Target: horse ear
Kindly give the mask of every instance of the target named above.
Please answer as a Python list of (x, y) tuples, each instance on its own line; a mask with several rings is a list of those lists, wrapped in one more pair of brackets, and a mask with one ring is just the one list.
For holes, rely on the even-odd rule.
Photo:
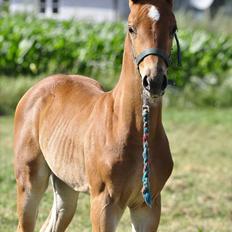
[(131, 6), (139, 1), (140, 0), (129, 0), (129, 6), (131, 9)]
[(173, 7), (173, 0), (167, 0), (167, 2), (171, 4)]

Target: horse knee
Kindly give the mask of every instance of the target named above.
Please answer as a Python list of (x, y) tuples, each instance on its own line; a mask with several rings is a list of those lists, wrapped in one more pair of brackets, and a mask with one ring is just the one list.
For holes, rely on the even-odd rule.
[(103, 192), (97, 196), (91, 196), (91, 218), (93, 229), (94, 232), (98, 232), (100, 231), (104, 232), (109, 231), (116, 231), (117, 226), (122, 215), (125, 209), (121, 207), (118, 199), (111, 196), (106, 190), (105, 192)]

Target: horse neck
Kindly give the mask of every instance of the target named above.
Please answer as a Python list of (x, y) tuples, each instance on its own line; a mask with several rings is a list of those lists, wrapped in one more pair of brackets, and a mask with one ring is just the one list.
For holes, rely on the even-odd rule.
[[(112, 93), (114, 100), (115, 112), (118, 112), (119, 123), (125, 127), (136, 131), (142, 133), (143, 126), (142, 115), (142, 106), (143, 102), (142, 97), (142, 81), (135, 64), (134, 64), (132, 51), (129, 36), (128, 38), (128, 34), (125, 41), (121, 74), (119, 80), (117, 84), (113, 90)], [(156, 128), (157, 123), (161, 120), (161, 100), (160, 102), (151, 107), (151, 122), (152, 126), (151, 130)]]

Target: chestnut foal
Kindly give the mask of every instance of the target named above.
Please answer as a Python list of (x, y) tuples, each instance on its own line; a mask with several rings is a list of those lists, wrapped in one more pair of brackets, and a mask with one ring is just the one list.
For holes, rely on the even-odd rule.
[[(52, 232), (58, 232), (65, 231), (75, 212), (79, 192), (90, 192), (92, 232), (114, 232), (126, 207), (130, 208), (132, 230), (138, 232), (156, 232), (159, 223), (161, 207), (161, 201), (160, 192), (172, 171), (173, 165), (168, 141), (162, 123), (161, 111), (162, 105), (162, 96), (167, 85), (167, 69), (172, 42), (176, 28), (176, 22), (172, 10), (172, 0), (128, 0), (131, 11), (128, 20), (128, 31), (125, 42), (123, 62), (120, 80), (112, 91), (105, 93), (96, 81), (83, 76), (65, 75), (57, 75), (49, 77), (41, 81), (29, 90), (22, 98), (17, 107), (15, 117), (14, 143), (15, 159), (14, 164), (17, 183), (17, 192), (18, 232), (34, 232), (39, 203), (48, 185), (50, 176), (54, 193), (54, 200), (51, 212), (41, 231)], [(149, 177), (152, 202), (151, 207), (147, 206), (141, 192), (142, 187), (143, 161), (142, 153), (143, 149), (143, 125), (142, 110), (143, 98), (150, 102), (150, 118), (149, 155), (150, 171)]]

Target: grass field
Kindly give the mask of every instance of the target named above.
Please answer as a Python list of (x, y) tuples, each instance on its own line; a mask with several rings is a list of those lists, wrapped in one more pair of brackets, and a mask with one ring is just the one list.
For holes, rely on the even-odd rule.
[[(170, 142), (175, 163), (174, 171), (165, 188), (162, 195), (163, 196), (162, 217), (159, 232), (227, 232), (232, 231), (232, 121), (232, 109), (228, 110), (182, 110), (166, 109), (164, 115), (164, 122)], [(12, 160), (13, 156), (12, 151), (12, 117), (0, 117), (0, 187), (1, 191), (0, 204), (0, 231), (9, 232), (15, 231), (17, 220), (16, 215), (15, 192), (15, 181), (12, 168)], [(68, 230), (69, 232), (80, 231), (86, 232), (91, 231), (91, 226), (89, 218), (89, 207), (88, 196), (81, 195), (78, 208), (75, 217)], [(36, 232), (47, 216), (51, 206), (52, 198), (51, 186), (42, 200)], [(123, 232), (130, 231), (129, 213), (126, 211), (121, 221), (118, 231)]]

